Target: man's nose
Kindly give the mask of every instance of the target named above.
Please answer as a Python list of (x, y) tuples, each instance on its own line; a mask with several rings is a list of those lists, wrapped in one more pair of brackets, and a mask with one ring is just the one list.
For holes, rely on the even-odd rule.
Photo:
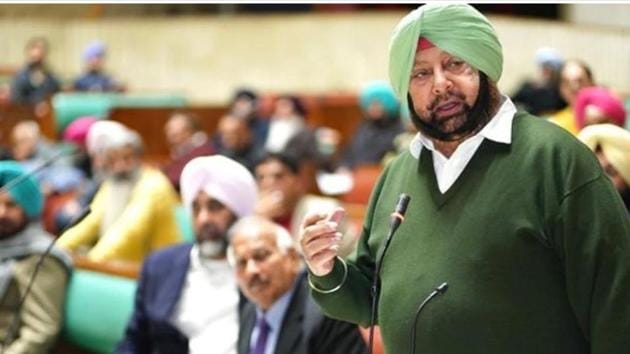
[(245, 270), (246, 274), (251, 275), (258, 274), (260, 270), (260, 269), (257, 262), (253, 259), (248, 259), (245, 266)]
[(445, 75), (444, 71), (440, 70), (435, 70), (433, 76), (433, 93), (436, 95), (441, 95), (448, 92), (452, 86), (452, 81)]

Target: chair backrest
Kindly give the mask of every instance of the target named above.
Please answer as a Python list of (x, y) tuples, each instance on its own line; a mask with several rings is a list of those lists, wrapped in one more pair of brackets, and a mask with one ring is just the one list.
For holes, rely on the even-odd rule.
[(341, 197), (342, 201), (346, 203), (350, 203), (367, 204), (373, 188), (377, 181), (383, 168), (381, 165), (364, 165), (358, 166), (353, 170), (353, 188), (346, 194)]
[(84, 116), (94, 116), (103, 119), (108, 118), (111, 110), (116, 107), (184, 107), (187, 103), (186, 99), (180, 95), (164, 94), (131, 94), (109, 93), (58, 93), (53, 97), (52, 102), (56, 125), (57, 132), (62, 132), (66, 126), (79, 117)]
[(191, 217), (188, 213), (186, 209), (183, 205), (178, 205), (175, 209), (175, 216), (178, 228), (182, 237), (183, 242), (194, 242), (195, 238), (194, 233)]
[(65, 318), (62, 336), (64, 340), (79, 347), (98, 353), (112, 353), (117, 343), (122, 339), (124, 331), (133, 309), (133, 305), (136, 288), (136, 281), (132, 279), (79, 269), (75, 269), (71, 278), (65, 304)]

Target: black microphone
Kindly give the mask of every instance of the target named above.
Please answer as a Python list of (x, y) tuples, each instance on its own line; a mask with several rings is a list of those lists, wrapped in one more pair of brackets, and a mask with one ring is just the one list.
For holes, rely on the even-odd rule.
[[(26, 288), (13, 312), (12, 319), (9, 326), (3, 341), (2, 342), (2, 346), (0, 353), (4, 354), (6, 347), (13, 339), (18, 321), (21, 308), (32, 287), (33, 282), (36, 277), (45, 257), (49, 254), (56, 242), (57, 238), (54, 238), (50, 243), (42, 254), (41, 254), (30, 278)], [(82, 209), (80, 213), (75, 216), (62, 230), (62, 233), (80, 222), (91, 212), (91, 208), (88, 206)]]
[(428, 295), (420, 305), (417, 310), (414, 319), (413, 325), (411, 329), (411, 333), (410, 335), (411, 341), (410, 350), (410, 354), (415, 354), (416, 342), (416, 329), (419, 316), (424, 307), (435, 297), (438, 295), (442, 295), (446, 292), (448, 288), (448, 283), (444, 282), (436, 288), (433, 292)]
[(400, 195), (394, 211), (391, 215), (390, 224), (390, 230), (392, 230), (392, 233), (395, 232), (400, 225), (404, 220), (404, 216), (406, 212), (408, 205), (410, 201), (410, 197), (407, 194), (403, 193)]
[(371, 290), (372, 299), (369, 339), (369, 354), (373, 353), (374, 328), (376, 317), (376, 313), (380, 284), (379, 278), (383, 260), (386, 252), (397, 229), (404, 220), (404, 217), (410, 200), (410, 196), (404, 193), (401, 193), (396, 204), (394, 212), (391, 214), (390, 227), (384, 244), (377, 256)]

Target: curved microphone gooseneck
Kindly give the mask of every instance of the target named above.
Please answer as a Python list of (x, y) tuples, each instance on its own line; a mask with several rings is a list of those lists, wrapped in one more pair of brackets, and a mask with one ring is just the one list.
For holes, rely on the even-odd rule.
[(386, 252), (397, 229), (404, 220), (404, 216), (411, 198), (406, 193), (401, 193), (399, 197), (394, 211), (391, 215), (389, 231), (385, 240), (385, 242), (378, 255), (377, 255), (371, 291), (372, 300), (369, 336), (369, 353), (373, 354), (374, 327), (376, 319), (376, 313), (380, 284), (379, 278), (383, 260)]
[(416, 330), (417, 324), (420, 314), (423, 309), (432, 299), (438, 295), (444, 294), (448, 288), (448, 283), (444, 282), (436, 288), (433, 292), (428, 295), (420, 305), (417, 310), (414, 319), (413, 325), (411, 329), (411, 333), (410, 335), (411, 341), (410, 350), (410, 354), (415, 354), (416, 342)]

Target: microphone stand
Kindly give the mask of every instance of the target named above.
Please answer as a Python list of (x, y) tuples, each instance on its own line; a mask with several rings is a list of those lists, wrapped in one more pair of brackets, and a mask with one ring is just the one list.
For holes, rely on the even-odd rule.
[(436, 288), (433, 292), (428, 295), (418, 308), (415, 315), (413, 325), (411, 329), (411, 333), (410, 335), (411, 341), (410, 350), (410, 354), (415, 354), (416, 342), (416, 330), (417, 324), (420, 314), (423, 309), (432, 299), (438, 295), (444, 294), (448, 288), (448, 283), (444, 282)]
[(376, 258), (376, 261), (371, 289), (371, 312), (369, 336), (368, 342), (369, 348), (369, 353), (373, 354), (374, 331), (374, 327), (376, 320), (376, 316), (379, 292), (380, 288), (380, 271), (382, 267), (382, 262), (396, 231), (404, 219), (404, 216), (410, 199), (409, 196), (403, 193), (399, 197), (397, 204), (390, 223), (390, 229), (388, 233), (384, 244)]
[(369, 336), (369, 353), (372, 354), (373, 352), (374, 331), (374, 327), (376, 320), (376, 313), (378, 301), (378, 297), (380, 288), (380, 281), (379, 276), (382, 265), (382, 261), (391, 241), (396, 230), (390, 230), (387, 236), (384, 246), (381, 250), (380, 255), (378, 255), (374, 272), (374, 276), (373, 281), (371, 288), (371, 293), (372, 297), (371, 302), (371, 314)]

